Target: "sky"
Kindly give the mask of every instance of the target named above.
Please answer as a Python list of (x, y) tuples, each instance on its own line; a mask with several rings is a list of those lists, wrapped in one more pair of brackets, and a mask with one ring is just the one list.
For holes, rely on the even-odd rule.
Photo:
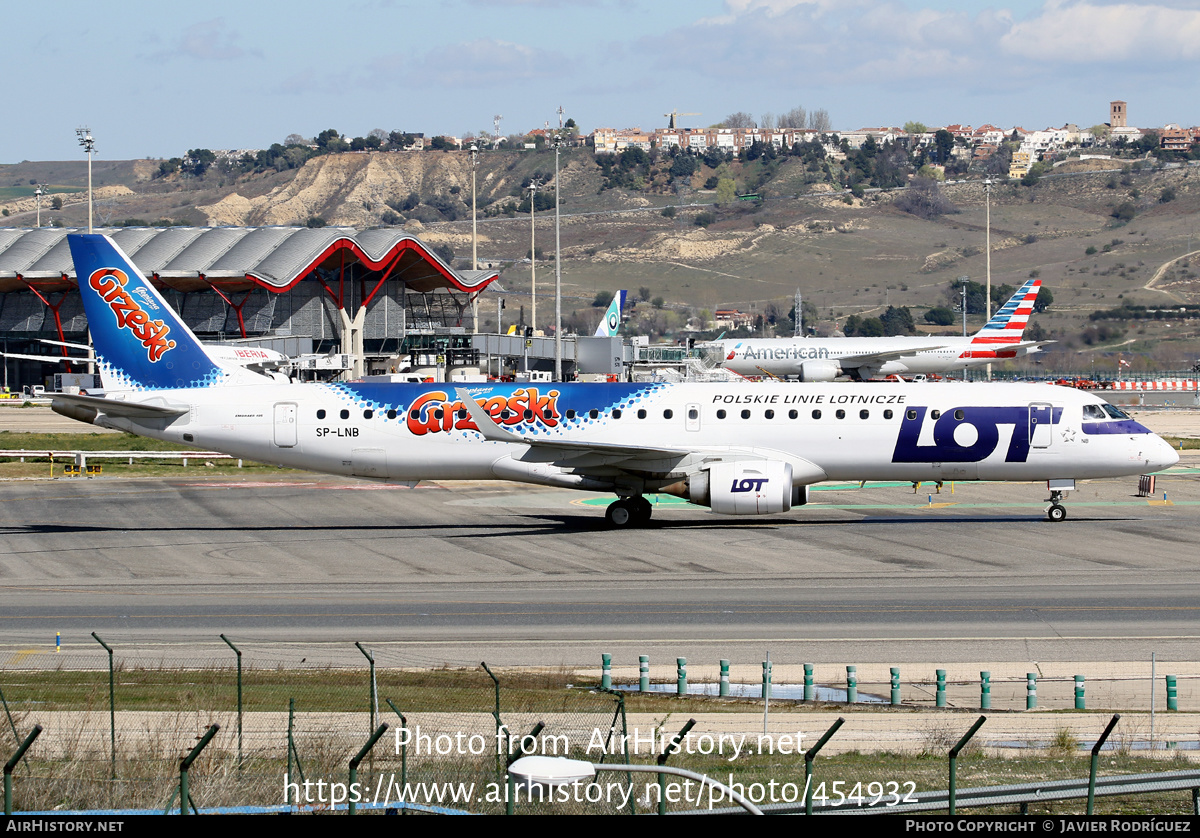
[(493, 115), (502, 114), (501, 134), (517, 133), (557, 123), (559, 105), (582, 129), (666, 126), (669, 111), (698, 113), (679, 119), (685, 128), (711, 125), (738, 110), (759, 118), (799, 107), (827, 110), (836, 130), (920, 122), (934, 127), (955, 123), (1031, 129), (1107, 122), (1110, 100), (1127, 100), (1130, 125), (1200, 124), (1200, 0), (1014, 0), (1001, 4), (931, 0), (380, 0), (173, 3), (160, 0), (17, 2), (4, 3), (5, 57), (0, 74), (6, 117), (0, 136), (0, 163), (82, 158), (74, 129), (88, 125), (96, 139), (97, 159), (168, 158), (195, 148), (263, 148), (294, 133), (309, 137), (332, 127), (351, 139), (376, 129), (459, 135), (493, 129)]

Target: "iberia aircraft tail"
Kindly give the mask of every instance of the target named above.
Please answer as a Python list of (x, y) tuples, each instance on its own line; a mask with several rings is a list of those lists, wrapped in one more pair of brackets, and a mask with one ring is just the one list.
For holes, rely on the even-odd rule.
[(1010, 358), (1037, 351), (1040, 346), (1049, 341), (1022, 342), (1021, 338), (1040, 290), (1041, 279), (1036, 278), (1027, 280), (1017, 291), (972, 338), (970, 348), (959, 357), (966, 358)]
[(618, 290), (614, 296), (603, 318), (598, 326), (594, 336), (603, 337), (617, 336), (621, 321), (621, 313), (627, 292), (626, 290)]
[(146, 390), (208, 387), (236, 383), (261, 383), (266, 378), (243, 368), (226, 367), (213, 360), (193, 334), (117, 244), (105, 235), (69, 234), (68, 240), (100, 372), (105, 390)]

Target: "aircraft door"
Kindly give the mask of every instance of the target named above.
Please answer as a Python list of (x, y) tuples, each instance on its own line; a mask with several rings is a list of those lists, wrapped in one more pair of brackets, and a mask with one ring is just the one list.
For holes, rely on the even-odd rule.
[(1053, 438), (1053, 427), (1052, 423), (1053, 407), (1047, 403), (1031, 403), (1029, 407), (1029, 436), (1031, 448), (1050, 448)]
[(282, 448), (295, 447), (297, 443), (297, 405), (293, 403), (275, 403), (274, 408), (274, 445)]
[(700, 416), (700, 405), (697, 403), (690, 403), (685, 406), (685, 427), (687, 431), (699, 431), (701, 423)]

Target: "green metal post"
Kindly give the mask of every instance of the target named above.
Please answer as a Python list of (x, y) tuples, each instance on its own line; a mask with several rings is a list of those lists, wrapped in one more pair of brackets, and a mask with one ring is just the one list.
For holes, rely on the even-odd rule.
[(946, 695), (946, 670), (939, 668), (936, 672), (936, 707), (943, 708), (947, 706)]
[(356, 815), (356, 802), (354, 790), (357, 784), (357, 770), (358, 766), (371, 750), (380, 737), (384, 734), (389, 727), (387, 723), (381, 723), (374, 731), (367, 742), (355, 757), (351, 759), (349, 764), (348, 793), (348, 815)]
[(901, 706), (900, 671), (899, 667), (890, 667), (891, 680), (890, 691), (890, 702), (891, 706)]
[(18, 749), (5, 764), (3, 770), (4, 802), (4, 812), (6, 816), (12, 815), (12, 773), (18, 763), (43, 729), (41, 725), (35, 725), (24, 741), (19, 745)]
[(117, 777), (116, 771), (115, 746), (115, 686), (113, 656), (113, 650), (93, 631), (90, 635), (107, 651), (109, 662), (110, 710), (110, 736), (111, 758), (111, 779), (115, 781)]
[(1110, 734), (1120, 719), (1120, 715), (1116, 714), (1112, 718), (1106, 728), (1093, 747), (1091, 751), (1089, 785), (1087, 807), (1087, 813), (1090, 817), (1093, 813), (1094, 797), (1099, 753)]
[(827, 742), (844, 723), (845, 719), (840, 716), (811, 749), (805, 752), (805, 795), (806, 799), (805, 808), (806, 815), (813, 815), (812, 805), (813, 793), (812, 786), (813, 764), (815, 757)]
[(1037, 673), (1027, 673), (1027, 710), (1036, 709), (1037, 705), (1037, 693), (1036, 689)]
[(180, 778), (179, 791), (181, 811), (181, 815), (189, 815), (189, 808), (195, 810), (191, 803), (191, 799), (188, 787), (188, 773), (191, 765), (220, 729), (219, 724), (212, 724), (189, 754), (180, 761)]
[(1085, 687), (1085, 676), (1081, 675), (1074, 676), (1075, 686), (1075, 710), (1086, 710)]
[(238, 769), (241, 770), (244, 761), (243, 744), (243, 691), (242, 668), (242, 652), (223, 634), (219, 634), (220, 638), (235, 652), (237, 660), (237, 679), (238, 729)]
[(991, 696), (990, 671), (981, 671), (980, 675), (981, 679), (981, 690), (980, 709), (987, 710), (991, 709)]
[(771, 682), (772, 678), (771, 665), (769, 661), (764, 661), (762, 664), (762, 695), (765, 701), (771, 697)]
[[(505, 744), (503, 752), (506, 757), (510, 749), (505, 736), (506, 728), (501, 719), (500, 712), (500, 681), (489, 668), (485, 662), (481, 662), (481, 666), (493, 681), (494, 685), (494, 709), (492, 714), (496, 723), (497, 761), (497, 775), (500, 776), (505, 767), (505, 762), (502, 758), (500, 744)], [(510, 793), (511, 791), (511, 780), (510, 782)]]
[(847, 703), (857, 703), (857, 679), (856, 666), (846, 665), (847, 679)]
[(506, 815), (514, 815), (515, 797), (514, 790), (515, 782), (508, 768), (520, 757), (526, 755), (524, 745), (526, 740), (532, 738), (535, 743), (535, 753), (536, 751), (536, 738), (545, 727), (544, 721), (538, 721), (534, 726), (529, 734), (521, 738), (517, 753), (509, 753), (506, 759), (506, 770), (505, 774), (507, 784)]
[(720, 662), (720, 673), (719, 696), (726, 698), (729, 694), (730, 661), (723, 658)]
[(369, 731), (376, 730), (376, 721), (377, 699), (375, 669), (375, 661), (372, 653), (362, 646), (360, 642), (355, 642), (355, 645), (366, 658), (369, 662), (370, 677), (369, 692)]
[[(661, 766), (665, 765), (669, 757), (678, 751), (680, 744), (684, 738), (696, 724), (696, 720), (693, 718), (688, 720), (678, 733), (674, 736), (671, 742), (661, 755), (657, 759), (657, 764)], [(666, 815), (665, 782), (666, 774), (658, 773), (659, 794), (658, 807), (658, 815)]]
[(603, 653), (602, 658), (601, 690), (610, 690), (612, 685), (611, 674), (611, 664), (612, 658), (611, 654)]
[(956, 764), (958, 755), (964, 747), (986, 720), (986, 716), (981, 715), (970, 729), (949, 752), (949, 812), (951, 816), (955, 815), (956, 803)]
[(15, 742), (20, 743), (20, 738), (13, 717), (3, 693), (2, 687), (0, 690), (0, 705), (1, 703), (13, 734)]
[(1166, 675), (1167, 706), (1168, 711), (1178, 711), (1177, 688), (1177, 676), (1173, 675)]
[[(401, 774), (400, 789), (406, 788), (407, 758), (407, 741), (408, 737), (404, 736), (400, 746), (401, 764)], [(407, 732), (407, 722), (406, 718), (398, 709), (391, 699), (385, 699), (386, 702), (400, 719), (401, 726), (400, 731)], [(407, 808), (403, 811), (407, 812)]]
[(682, 696), (687, 695), (687, 685), (686, 658), (682, 657), (677, 657), (677, 695)]
[(649, 657), (646, 655), (639, 655), (639, 692), (647, 692), (649, 689)]
[(814, 665), (810, 663), (803, 664), (804, 670), (804, 689), (803, 696), (805, 701), (813, 701), (815, 696), (814, 679)]

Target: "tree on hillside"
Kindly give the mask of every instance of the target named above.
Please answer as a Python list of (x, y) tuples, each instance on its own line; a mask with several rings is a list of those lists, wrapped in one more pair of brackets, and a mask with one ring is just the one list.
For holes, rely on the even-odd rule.
[(782, 129), (787, 128), (798, 129), (802, 129), (806, 128), (807, 122), (807, 113), (804, 107), (798, 106), (781, 114), (778, 119), (778, 127)]
[(929, 129), (924, 123), (917, 121), (909, 121), (904, 124), (904, 131), (911, 135), (927, 133)]
[(923, 219), (928, 220), (943, 214), (954, 213), (959, 211), (942, 193), (938, 184), (935, 180), (917, 177), (895, 202), (895, 206), (899, 209)]
[(719, 127), (734, 129), (744, 129), (756, 127), (752, 116), (748, 112), (740, 111), (729, 115), (720, 123)]

